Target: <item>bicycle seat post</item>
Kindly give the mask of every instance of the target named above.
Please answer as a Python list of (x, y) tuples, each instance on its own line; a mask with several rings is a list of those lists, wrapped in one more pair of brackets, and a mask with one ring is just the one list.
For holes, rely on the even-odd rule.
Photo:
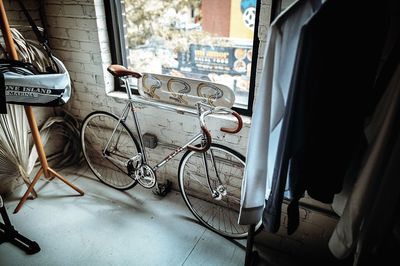
[(123, 81), (123, 82), (125, 86), (129, 101), (130, 100), (132, 100), (132, 93), (130, 87), (129, 80), (128, 82), (128, 78), (127, 76), (123, 76), (119, 78)]

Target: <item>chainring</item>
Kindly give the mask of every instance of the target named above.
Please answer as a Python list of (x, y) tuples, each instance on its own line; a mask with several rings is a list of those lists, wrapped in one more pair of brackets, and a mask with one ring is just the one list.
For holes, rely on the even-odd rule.
[(139, 167), (139, 168), (135, 170), (135, 178), (141, 186), (142, 186), (146, 188), (151, 188), (155, 186), (156, 182), (156, 175), (152, 168), (146, 164), (144, 164)]

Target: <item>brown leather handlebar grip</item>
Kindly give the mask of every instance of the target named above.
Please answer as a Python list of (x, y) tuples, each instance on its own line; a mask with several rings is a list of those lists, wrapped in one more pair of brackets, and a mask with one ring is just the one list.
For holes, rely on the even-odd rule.
[(234, 112), (233, 110), (232, 115), (236, 117), (238, 124), (239, 125), (235, 128), (228, 128), (222, 127), (220, 130), (227, 133), (233, 133), (231, 134), (237, 133), (242, 129), (243, 125), (243, 121), (240, 115), (235, 111)]
[(211, 135), (207, 128), (206, 129), (203, 125), (201, 128), (203, 132), (206, 137), (206, 145), (203, 147), (198, 147), (190, 145), (187, 146), (187, 149), (193, 151), (204, 153), (205, 152), (210, 148), (212, 139), (211, 140)]

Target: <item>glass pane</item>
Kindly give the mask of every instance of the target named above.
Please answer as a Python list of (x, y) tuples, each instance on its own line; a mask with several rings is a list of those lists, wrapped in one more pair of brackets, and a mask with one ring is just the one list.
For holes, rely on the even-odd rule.
[(128, 50), (128, 63), (131, 68), (141, 72), (162, 74), (199, 79), (225, 84), (234, 90), (236, 98), (235, 106), (247, 109), (251, 69), (255, 18), (256, 14), (256, 0), (172, 0), (168, 1), (158, 0), (125, 0), (126, 43)]
[(282, 12), (283, 11), (293, 3), (297, 0), (282, 0), (281, 3), (281, 8), (280, 12)]

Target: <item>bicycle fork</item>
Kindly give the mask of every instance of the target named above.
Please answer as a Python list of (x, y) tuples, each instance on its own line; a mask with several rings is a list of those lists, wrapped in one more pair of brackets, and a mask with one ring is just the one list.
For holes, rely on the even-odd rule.
[[(227, 192), (225, 187), (222, 184), (216, 165), (213, 152), (211, 148), (207, 151), (202, 153), (203, 163), (204, 169), (205, 167), (205, 172), (209, 190), (213, 198), (217, 200), (221, 200), (222, 196), (226, 196)], [(210, 159), (219, 184), (214, 190), (211, 183), (207, 160), (207, 155), (208, 151), (210, 154)], [(200, 126), (202, 126), (201, 121), (201, 104), (198, 104), (197, 107), (198, 117), (199, 115)], [(201, 143), (201, 146), (205, 146), (206, 142), (207, 142), (206, 137), (203, 132)]]
[[(209, 190), (212, 196), (215, 200), (221, 200), (223, 196), (227, 195), (226, 187), (222, 185), (222, 184), (216, 165), (214, 155), (212, 149), (210, 149), (210, 150), (202, 154), (204, 167)], [(210, 177), (210, 173), (208, 168), (207, 157), (207, 153), (209, 152), (210, 154), (210, 159), (212, 166), (213, 169), (216, 175), (219, 185), (214, 189), (211, 183)]]

